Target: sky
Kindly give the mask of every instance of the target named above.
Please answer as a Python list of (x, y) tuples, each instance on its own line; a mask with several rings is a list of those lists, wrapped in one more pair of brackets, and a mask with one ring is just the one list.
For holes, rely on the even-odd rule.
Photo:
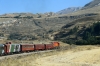
[(92, 1), (93, 0), (0, 0), (0, 14), (13, 13), (35, 13), (33, 14), (38, 13), (53, 12), (57, 12), (63, 9), (70, 7), (82, 7), (86, 4)]

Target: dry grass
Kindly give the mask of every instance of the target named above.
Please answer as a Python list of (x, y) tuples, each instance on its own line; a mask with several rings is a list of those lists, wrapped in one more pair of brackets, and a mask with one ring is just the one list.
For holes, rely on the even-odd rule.
[[(47, 65), (50, 66), (97, 66), (97, 64), (95, 65), (95, 63), (93, 64), (89, 64), (93, 62), (89, 62), (89, 59), (88, 62), (90, 63), (83, 63), (85, 62), (81, 63), (82, 59), (81, 55), (82, 55), (82, 52), (86, 52), (84, 51), (88, 52), (92, 50), (93, 49), (97, 49), (100, 47), (96, 46), (79, 46), (71, 45), (71, 46), (67, 44), (60, 42), (62, 47), (61, 46), (60, 50), (57, 50), (49, 52), (42, 53), (38, 52), (36, 55), (36, 53), (29, 55), (25, 56), (21, 56), (14, 58), (10, 58), (0, 61), (0, 66), (43, 66)], [(99, 62), (99, 58), (97, 62), (98, 64)], [(75, 61), (80, 61), (80, 63), (79, 63)], [(95, 56), (100, 57), (98, 55)], [(79, 54), (81, 52), (80, 56)], [(79, 59), (78, 56), (78, 54), (79, 55)], [(85, 59), (82, 60), (85, 61)], [(95, 58), (94, 60), (96, 60)]]
[[(33, 65), (40, 66), (46, 66), (44, 65), (53, 66), (99, 66), (100, 64), (99, 65), (100, 61), (99, 59), (100, 59), (99, 57), (100, 53), (98, 52), (100, 49), (98, 47), (94, 46), (89, 46), (91, 47), (87, 46), (88, 47), (84, 46), (83, 47), (79, 46), (75, 48), (72, 48), (72, 50), (65, 50), (58, 53), (54, 55), (49, 56), (36, 59), (36, 61), (31, 63), (33, 64), (31, 65), (35, 66)], [(77, 52), (73, 52), (73, 50), (77, 50)], [(82, 49), (83, 50), (78, 50), (78, 49)], [(93, 54), (92, 52), (93, 50)]]
[(48, 40), (29, 40), (31, 41), (27, 40), (0, 40), (0, 43), (3, 44), (7, 42), (18, 43), (25, 43), (32, 44), (35, 43), (33, 44), (40, 43), (50, 43), (52, 41)]
[(32, 66), (31, 63), (32, 62), (33, 62), (37, 59), (41, 58), (42, 57), (50, 56), (58, 54), (60, 52), (56, 52), (56, 50), (54, 51), (42, 53), (38, 52), (40, 53), (36, 53), (29, 55), (25, 56), (21, 56), (14, 58), (8, 58), (0, 61), (0, 66)]
[(95, 49), (99, 47), (98, 46), (86, 45), (87, 46), (83, 45), (85, 46), (78, 46), (71, 50), (74, 52), (82, 51), (87, 50)]

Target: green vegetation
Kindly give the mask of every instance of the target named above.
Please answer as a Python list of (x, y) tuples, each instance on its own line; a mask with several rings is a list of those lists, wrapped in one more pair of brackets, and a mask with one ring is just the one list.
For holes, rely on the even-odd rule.
[[(98, 23), (93, 23), (93, 25), (88, 28), (86, 28), (84, 32), (80, 35), (79, 34), (77, 31), (78, 28), (75, 27), (69, 31), (70, 35), (75, 34), (77, 32), (78, 35), (77, 36), (75, 39), (65, 39), (61, 41), (71, 44), (83, 45), (87, 45), (92, 44), (90, 45), (100, 44), (100, 22), (96, 22)], [(81, 37), (81, 39), (77, 39), (77, 37)]]
[(77, 33), (78, 29), (79, 28), (75, 26), (74, 28), (69, 31), (69, 34), (73, 34)]

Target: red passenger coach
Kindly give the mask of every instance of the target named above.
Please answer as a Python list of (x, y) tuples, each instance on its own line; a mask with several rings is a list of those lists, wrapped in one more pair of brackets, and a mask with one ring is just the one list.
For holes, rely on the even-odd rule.
[(21, 51), (24, 52), (30, 51), (34, 51), (34, 44), (21, 44)]
[(53, 49), (54, 48), (52, 43), (50, 44), (45, 44), (45, 48), (46, 50)]
[(43, 44), (35, 44), (34, 46), (35, 50), (45, 50), (45, 45)]

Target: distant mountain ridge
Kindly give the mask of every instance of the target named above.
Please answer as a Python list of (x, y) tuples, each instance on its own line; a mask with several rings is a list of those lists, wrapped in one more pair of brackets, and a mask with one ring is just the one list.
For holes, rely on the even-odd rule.
[(70, 7), (65, 9), (64, 9), (60, 11), (56, 12), (56, 14), (66, 14), (74, 12), (79, 10), (83, 7)]
[(85, 5), (82, 9), (86, 9), (91, 8), (96, 6), (100, 6), (100, 0), (94, 0), (90, 2)]

